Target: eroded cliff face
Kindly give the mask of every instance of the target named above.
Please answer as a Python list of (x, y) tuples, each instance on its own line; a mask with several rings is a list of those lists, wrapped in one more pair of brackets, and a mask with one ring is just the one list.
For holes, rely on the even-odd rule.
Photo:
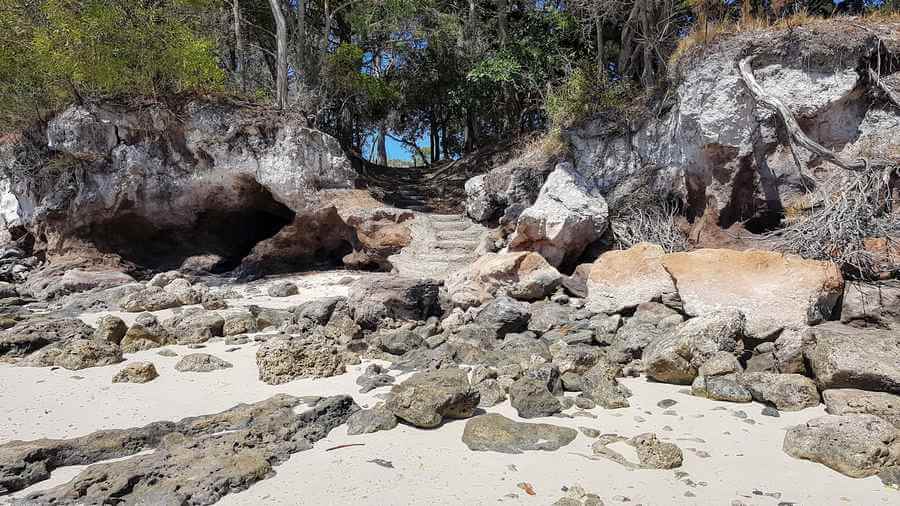
[(757, 82), (767, 91), (785, 102), (809, 137), (848, 159), (881, 156), (900, 160), (900, 112), (870, 84), (866, 69), (879, 63), (883, 82), (900, 92), (900, 24), (870, 24), (867, 29), (849, 22), (824, 22), (788, 29), (773, 29), (736, 34), (708, 46), (691, 49), (672, 70), (676, 84), (655, 115), (625, 133), (608, 118), (600, 117), (568, 132), (578, 169), (592, 176), (612, 207), (642, 185), (649, 185), (658, 195), (672, 194), (685, 203), (689, 220), (714, 210), (721, 228), (743, 221), (752, 232), (777, 226), (786, 209), (810, 205), (802, 199), (812, 188), (847, 173), (799, 148), (797, 154), (804, 169), (799, 169), (788, 147), (785, 130), (774, 113), (758, 105), (742, 80), (737, 64), (742, 58), (753, 55), (752, 66)]
[[(355, 233), (328, 204), (331, 196), (354, 187), (356, 175), (336, 139), (271, 111), (197, 100), (175, 110), (157, 104), (128, 108), (109, 105), (74, 105), (50, 120), (45, 128), (35, 129), (0, 143), (0, 168), (3, 174), (1, 205), (6, 228), (13, 237), (32, 235), (35, 250), (51, 257), (77, 256), (96, 262), (119, 262), (150, 269), (176, 268), (186, 263), (220, 272), (240, 267), (247, 273), (298, 268), (319, 261), (340, 258), (354, 249)], [(280, 251), (268, 266), (265, 252), (283, 250), (266, 242), (292, 243), (290, 255)], [(252, 262), (241, 263), (252, 252)]]

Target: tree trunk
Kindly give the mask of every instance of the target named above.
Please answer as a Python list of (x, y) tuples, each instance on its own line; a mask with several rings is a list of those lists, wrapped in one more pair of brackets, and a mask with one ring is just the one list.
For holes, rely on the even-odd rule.
[(388, 166), (388, 160), (386, 148), (386, 132), (384, 126), (380, 124), (376, 137), (376, 164), (384, 166)]
[(297, 55), (296, 61), (299, 68), (295, 69), (298, 74), (298, 79), (302, 75), (304, 82), (309, 83), (311, 75), (307, 66), (306, 25), (306, 5), (308, 0), (297, 0), (297, 20), (296, 24), (297, 36), (297, 45), (296, 49)]
[(599, 15), (595, 19), (596, 31), (597, 56), (598, 78), (605, 81), (606, 73), (604, 58), (605, 44), (603, 34), (603, 23)]
[(275, 108), (284, 109), (287, 103), (288, 77), (287, 50), (287, 27), (286, 22), (279, 0), (269, 0), (270, 5), (276, 24), (277, 53), (276, 60), (277, 73), (276, 80), (276, 90)]
[(507, 22), (508, 0), (497, 0), (498, 18), (500, 41), (500, 46), (502, 47), (506, 45), (507, 33)]
[(235, 40), (235, 73), (240, 91), (245, 93), (246, 87), (244, 73), (244, 46), (241, 25), (242, 24), (239, 0), (232, 0), (233, 27)]

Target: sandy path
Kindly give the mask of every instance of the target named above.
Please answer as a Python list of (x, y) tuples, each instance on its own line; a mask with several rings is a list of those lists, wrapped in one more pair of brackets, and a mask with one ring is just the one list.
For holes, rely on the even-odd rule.
[[(227, 496), (220, 504), (322, 505), (327, 504), (383, 505), (472, 505), (504, 503), (546, 505), (563, 496), (562, 486), (579, 484), (602, 497), (607, 505), (621, 504), (626, 496), (632, 505), (730, 504), (737, 499), (748, 505), (776, 505), (780, 503), (819, 505), (842, 504), (863, 505), (898, 504), (898, 492), (885, 488), (877, 478), (851, 479), (817, 464), (791, 458), (780, 450), (785, 428), (825, 413), (823, 406), (774, 418), (761, 416), (761, 404), (733, 404), (708, 401), (681, 393), (684, 387), (650, 383), (642, 379), (628, 379), (623, 381), (634, 392), (629, 409), (610, 411), (599, 408), (592, 411), (598, 418), (544, 418), (537, 421), (575, 427), (584, 426), (628, 436), (650, 431), (679, 445), (685, 452), (684, 466), (677, 470), (629, 470), (612, 462), (587, 460), (593, 440), (580, 434), (572, 444), (555, 452), (531, 452), (515, 455), (469, 451), (460, 439), (466, 421), (454, 421), (434, 430), (421, 430), (402, 425), (392, 431), (360, 436), (347, 436), (345, 427), (338, 428), (309, 451), (299, 453), (277, 468), (277, 475), (240, 493)], [(230, 353), (223, 342), (213, 342), (201, 351), (170, 345), (180, 355), (199, 351), (214, 354), (234, 364), (234, 368), (208, 373), (179, 373), (173, 369), (179, 357), (161, 357), (155, 349), (127, 356), (124, 364), (78, 371), (22, 368), (0, 363), (0, 444), (13, 439), (77, 436), (102, 428), (123, 428), (224, 410), (238, 403), (259, 401), (279, 392), (300, 396), (351, 393), (360, 405), (373, 405), (387, 388), (360, 395), (354, 381), (364, 366), (356, 366), (343, 376), (318, 380), (301, 380), (273, 387), (257, 380), (254, 344), (245, 345)], [(161, 375), (149, 384), (111, 384), (112, 375), (131, 361), (152, 361)], [(57, 469), (50, 481), (33, 485), (31, 492), (74, 476), (76, 468)], [(305, 291), (283, 303), (295, 303), (312, 295), (338, 295), (336, 286)], [(669, 415), (656, 403), (667, 398), (678, 401)], [(538, 495), (528, 497), (516, 485), (521, 482), (531, 483)], [(516, 418), (508, 402), (490, 410)], [(366, 444), (328, 452), (324, 449), (347, 442)], [(371, 463), (371, 459), (391, 461), (393, 469)], [(255, 297), (242, 302), (267, 305)], [(734, 415), (739, 409), (747, 414), (747, 420)], [(689, 473), (678, 479), (676, 471)]]

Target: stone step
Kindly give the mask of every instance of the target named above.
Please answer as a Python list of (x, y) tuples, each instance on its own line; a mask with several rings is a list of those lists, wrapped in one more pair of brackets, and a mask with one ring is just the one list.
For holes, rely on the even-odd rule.
[(447, 221), (442, 221), (432, 222), (431, 225), (436, 232), (440, 233), (452, 231), (463, 231), (469, 229), (472, 225), (469, 221), (460, 219), (461, 220)]
[(460, 240), (438, 240), (435, 244), (435, 249), (448, 250), (452, 250), (473, 251), (479, 246), (479, 240)]
[(482, 233), (480, 230), (467, 227), (465, 229), (459, 230), (442, 230), (438, 229), (436, 235), (438, 240), (447, 239), (466, 239), (477, 240), (481, 237)]
[(434, 214), (429, 216), (429, 219), (434, 222), (452, 222), (460, 220), (465, 219), (462, 215), (456, 214)]
[(414, 258), (418, 261), (430, 263), (442, 263), (446, 264), (466, 261), (474, 257), (474, 253), (470, 252), (457, 253), (453, 254), (448, 252), (442, 253), (431, 253), (418, 255)]

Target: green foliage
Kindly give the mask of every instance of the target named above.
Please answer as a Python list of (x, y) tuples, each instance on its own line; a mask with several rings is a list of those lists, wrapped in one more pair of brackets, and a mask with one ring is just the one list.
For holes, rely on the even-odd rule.
[(597, 113), (609, 112), (622, 119), (637, 92), (635, 86), (624, 80), (614, 81), (596, 78), (597, 72), (578, 67), (567, 79), (548, 94), (545, 105), (551, 128), (555, 131), (571, 127)]
[(55, 107), (80, 97), (151, 95), (217, 90), (221, 88), (225, 75), (218, 65), (215, 42), (199, 33), (200, 15), (214, 3), (210, 0), (64, 0), (23, 1), (19, 0), (1, 0), (3, 16), (2, 27), (7, 35), (0, 50), (0, 64), (4, 96), (0, 101), (0, 110), (8, 124), (17, 115), (24, 115), (25, 105), (31, 105), (32, 112)]

